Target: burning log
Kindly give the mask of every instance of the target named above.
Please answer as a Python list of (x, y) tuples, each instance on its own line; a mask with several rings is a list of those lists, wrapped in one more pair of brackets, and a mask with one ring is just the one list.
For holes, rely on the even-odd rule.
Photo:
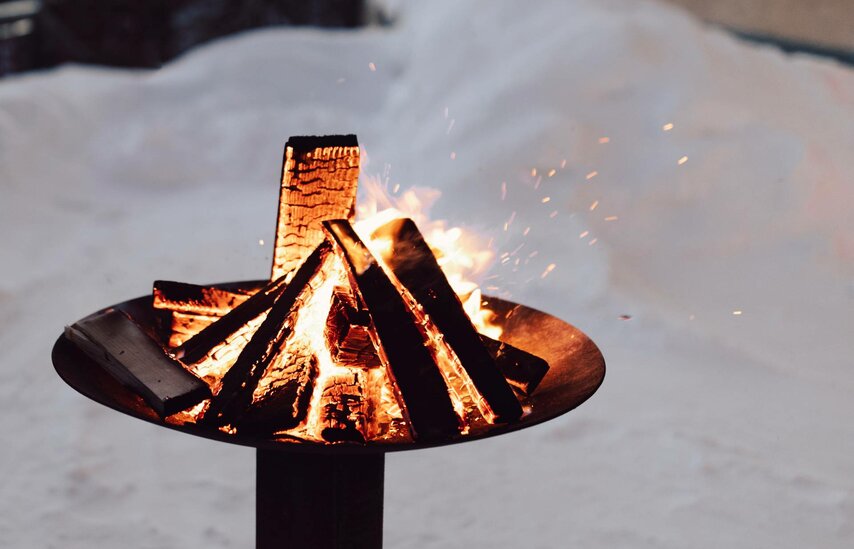
[(460, 421), (455, 411), (446, 385), (436, 363), (427, 348), (424, 337), (417, 327), (413, 312), (349, 223), (345, 220), (324, 221), (323, 226), (345, 266), (353, 289), (360, 303), (370, 311), (372, 326), (382, 361), (386, 364), (416, 437), (426, 440), (442, 439), (459, 433)]
[(254, 435), (269, 435), (282, 430), (293, 428), (305, 418), (318, 372), (317, 358), (313, 355), (295, 357), (286, 353), (279, 353), (279, 360), (287, 359), (287, 368), (278, 368), (278, 378), (270, 387), (269, 396), (251, 404), (236, 419), (235, 426), (240, 433)]
[(209, 387), (185, 369), (182, 364), (170, 356), (150, 337), (122, 312), (112, 309), (90, 317), (66, 328), (66, 336), (115, 378), (141, 396), (158, 415), (164, 418), (194, 405), (211, 396)]
[(252, 293), (241, 290), (230, 291), (210, 286), (197, 285), (171, 281), (154, 281), (153, 290), (153, 305), (155, 309), (209, 316), (223, 316), (251, 297)]
[[(410, 219), (396, 219), (377, 229), (372, 236), (390, 241), (391, 245), (383, 254), (382, 258), (397, 279), (421, 306), (442, 334), (449, 347), (453, 350), (477, 390), (485, 399), (494, 421), (505, 422), (517, 420), (522, 415), (522, 408), (513, 391), (496, 366), (495, 361), (486, 349), (476, 329), (467, 315), (459, 298), (450, 285), (436, 259), (414, 222)], [(483, 413), (487, 418), (491, 414)]]
[(175, 351), (176, 356), (188, 364), (194, 364), (211, 355), (212, 351), (227, 341), (242, 328), (271, 308), (274, 302), (285, 289), (286, 285), (284, 276), (265, 286), (252, 296), (205, 329), (188, 340)]
[(332, 219), (354, 219), (359, 170), (359, 149), (355, 134), (340, 136), (308, 137), (291, 137), (286, 144), (281, 181), (279, 208), (271, 278), (275, 279), (293, 273), (316, 246), (324, 240), (321, 222)]
[[(290, 282), (272, 306), (263, 322), (240, 353), (235, 362), (222, 378), (220, 391), (213, 399), (203, 419), (205, 423), (219, 426), (233, 424), (251, 405), (256, 387), (270, 366), (275, 366), (274, 360), (287, 360), (282, 351), (294, 328), (290, 318), (295, 306), (306, 301), (305, 293), (313, 290), (310, 283), (323, 269), (329, 255), (330, 247), (328, 243), (321, 243), (299, 268)], [(295, 365), (288, 363), (281, 371), (288, 374), (284, 390), (279, 391), (281, 399), (292, 402), (304, 392), (310, 394), (313, 386), (311, 382), (312, 376), (307, 374), (313, 367), (310, 359)], [(305, 411), (277, 400), (274, 408), (283, 412), (278, 421), (283, 424), (298, 422), (298, 416)], [(290, 391), (291, 384), (306, 382), (299, 391)], [(284, 413), (289, 409), (293, 410), (291, 414)]]
[(346, 373), (333, 375), (328, 378), (321, 392), (323, 405), (320, 424), (321, 428), (320, 437), (329, 442), (357, 442), (362, 443), (366, 440), (367, 426), (366, 372), (360, 368), (346, 368)]
[(481, 339), (489, 353), (494, 359), (499, 370), (511, 386), (523, 395), (531, 395), (549, 370), (549, 364), (543, 359), (506, 343), (481, 335)]
[(359, 366), (365, 368), (377, 367), (381, 365), (374, 345), (370, 338), (370, 316), (368, 312), (358, 309), (355, 299), (343, 288), (336, 288), (326, 325), (326, 332), (327, 344), (331, 352), (333, 360), (342, 365)]
[(231, 291), (209, 286), (204, 286), (168, 281), (155, 281), (153, 291), (153, 308), (165, 312), (169, 348), (176, 348), (247, 300), (253, 294), (242, 290)]

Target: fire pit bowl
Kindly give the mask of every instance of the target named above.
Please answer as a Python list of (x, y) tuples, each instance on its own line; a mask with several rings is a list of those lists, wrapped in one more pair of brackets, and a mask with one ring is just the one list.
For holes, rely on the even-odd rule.
[[(503, 327), (502, 340), (545, 359), (551, 368), (530, 399), (531, 411), (515, 423), (490, 425), (486, 431), (426, 442), (417, 440), (397, 443), (369, 442), (362, 444), (331, 444), (284, 438), (255, 437), (202, 428), (193, 424), (175, 424), (162, 419), (138, 396), (117, 381), (63, 335), (59, 337), (53, 349), (52, 358), (56, 371), (65, 382), (86, 397), (115, 410), (152, 423), (191, 434), (235, 444), (280, 451), (336, 454), (381, 453), (425, 448), (471, 441), (530, 427), (569, 412), (591, 397), (602, 383), (605, 372), (604, 359), (596, 345), (577, 328), (543, 312), (507, 301), (490, 297), (485, 300), (489, 309), (496, 313), (496, 322)], [(144, 296), (112, 306), (127, 313), (144, 328), (155, 330), (155, 312), (151, 305), (151, 296)], [(261, 281), (216, 285), (225, 288), (257, 288)]]

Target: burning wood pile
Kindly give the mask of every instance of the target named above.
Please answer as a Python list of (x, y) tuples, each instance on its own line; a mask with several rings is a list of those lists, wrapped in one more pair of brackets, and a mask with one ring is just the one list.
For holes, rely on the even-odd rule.
[(328, 443), (439, 441), (481, 431), (493, 424), (515, 422), (525, 413), (527, 399), (548, 371), (546, 361), (481, 333), (448, 280), (430, 246), (411, 218), (363, 220), (354, 224), (360, 153), (355, 136), (293, 137), (286, 143), (271, 280), (255, 287), (200, 286), (163, 280), (154, 283), (153, 306), (163, 320), (160, 334), (144, 329), (119, 309), (109, 309), (66, 328), (66, 334), (78, 347), (144, 400), (164, 421), (248, 436)]

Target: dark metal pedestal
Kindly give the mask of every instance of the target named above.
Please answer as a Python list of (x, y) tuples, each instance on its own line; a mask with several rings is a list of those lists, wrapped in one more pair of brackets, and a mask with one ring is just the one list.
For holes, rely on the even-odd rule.
[(381, 549), (382, 543), (384, 472), (384, 454), (336, 454), (288, 453), (276, 450), (258, 449), (256, 455), (256, 549)]

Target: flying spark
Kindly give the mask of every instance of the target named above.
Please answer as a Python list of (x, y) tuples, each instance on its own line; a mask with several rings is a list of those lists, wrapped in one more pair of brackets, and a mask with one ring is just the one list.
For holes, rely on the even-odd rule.
[(506, 182), (503, 181), (501, 184), (501, 199), (502, 201), (506, 199), (507, 193), (507, 186)]
[(450, 154), (450, 158), (451, 160), (455, 160), (456, 158), (456, 152), (451, 152)]
[(590, 172), (585, 176), (586, 180), (590, 180), (598, 175), (598, 171), (594, 171), (596, 170)]
[(674, 128), (674, 124), (672, 123), (667, 123), (662, 126), (662, 130), (665, 131), (669, 131), (673, 129)]
[(589, 235), (589, 231), (587, 229), (579, 234), (579, 239), (582, 239), (588, 236)]
[(260, 238), (258, 242), (260, 246), (263, 246), (264, 245), (264, 241), (265, 240), (261, 239)]
[(741, 316), (743, 313), (743, 311), (741, 310), (735, 310), (731, 313), (735, 316)]
[(556, 169), (552, 169), (548, 172), (547, 176), (549, 177), (553, 177), (556, 173)]
[(548, 265), (544, 271), (541, 276), (542, 279), (546, 278), (556, 267), (557, 266), (553, 263)]
[(550, 197), (546, 196), (540, 201), (543, 203), (548, 203), (550, 201)]
[(598, 206), (600, 201), (596, 200), (590, 205), (589, 210), (590, 212), (594, 211)]
[(601, 137), (598, 139), (598, 143), (601, 144), (606, 144), (610, 142), (610, 138), (608, 137)]
[(376, 67), (375, 63), (371, 62), (368, 64), (370, 71), (375, 72), (376, 72)]
[(536, 168), (532, 168), (530, 172), (531, 177), (536, 177), (537, 175), (537, 170)]
[(618, 220), (618, 216), (614, 216), (609, 216), (604, 218), (604, 220), (609, 222)]
[(683, 156), (677, 161), (678, 165), (682, 165), (686, 163), (688, 159), (688, 157), (687, 156)]

